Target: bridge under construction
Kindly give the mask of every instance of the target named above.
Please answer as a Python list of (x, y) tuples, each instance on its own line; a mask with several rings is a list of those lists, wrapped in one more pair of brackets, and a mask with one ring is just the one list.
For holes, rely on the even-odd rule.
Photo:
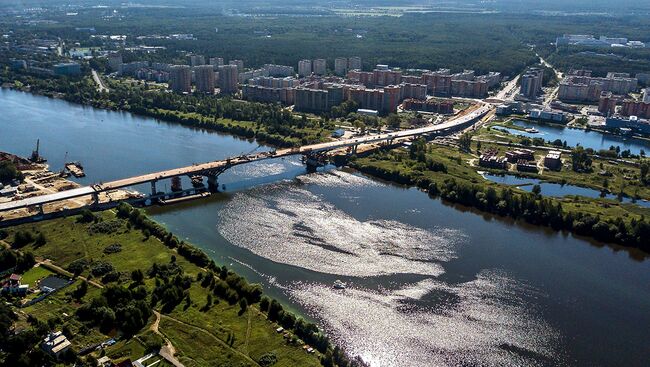
[(156, 185), (158, 181), (185, 176), (200, 176), (207, 177), (208, 189), (215, 192), (218, 187), (218, 176), (229, 168), (243, 164), (294, 155), (303, 155), (308, 166), (315, 165), (319, 156), (326, 152), (347, 147), (353, 154), (359, 145), (372, 144), (385, 142), (389, 144), (398, 140), (420, 136), (426, 136), (446, 134), (456, 132), (471, 125), (490, 112), (493, 106), (486, 104), (481, 104), (478, 108), (467, 114), (436, 125), (390, 133), (379, 134), (285, 149), (238, 156), (225, 159), (198, 164), (131, 177), (92, 185), (0, 204), (0, 212), (4, 212), (18, 209), (38, 207), (43, 214), (43, 205), (85, 196), (93, 196), (93, 203), (98, 203), (100, 193), (142, 184), (150, 183), (152, 197), (157, 194)]

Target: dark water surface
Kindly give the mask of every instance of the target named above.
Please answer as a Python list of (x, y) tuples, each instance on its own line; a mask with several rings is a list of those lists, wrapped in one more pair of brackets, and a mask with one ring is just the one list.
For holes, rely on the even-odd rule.
[[(220, 264), (227, 264), (252, 281), (261, 282), (268, 293), (290, 304), (291, 308), (319, 322), (336, 341), (376, 366), (435, 366), (439, 365), (514, 366), (526, 365), (643, 366), (650, 360), (650, 345), (646, 339), (650, 325), (650, 262), (633, 260), (627, 251), (618, 251), (565, 234), (517, 224), (449, 206), (416, 190), (384, 183), (350, 171), (331, 169), (308, 176), (297, 158), (238, 167), (220, 177), (228, 192), (207, 199), (170, 207), (149, 209), (150, 214), (178, 235), (201, 247)], [(62, 166), (66, 150), (70, 159), (83, 161), (87, 174), (84, 184), (231, 156), (261, 148), (254, 142), (169, 124), (124, 113), (98, 110), (9, 90), (0, 90), (0, 150), (28, 156), (37, 138), (41, 138), (42, 150), (54, 169)], [(338, 278), (348, 283), (347, 290), (334, 290), (331, 285)]]

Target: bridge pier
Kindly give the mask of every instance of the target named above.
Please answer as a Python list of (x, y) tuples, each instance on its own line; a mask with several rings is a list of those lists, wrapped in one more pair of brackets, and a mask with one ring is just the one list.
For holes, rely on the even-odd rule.
[(92, 201), (91, 205), (95, 205), (99, 204), (99, 194), (98, 192), (94, 192), (92, 195)]
[(156, 185), (156, 181), (151, 181), (151, 196), (155, 196), (157, 194)]
[(217, 192), (219, 191), (218, 176), (219, 175), (207, 175), (208, 190), (213, 193)]
[(39, 204), (38, 206), (38, 210), (40, 215), (44, 215), (44, 208), (43, 204)]

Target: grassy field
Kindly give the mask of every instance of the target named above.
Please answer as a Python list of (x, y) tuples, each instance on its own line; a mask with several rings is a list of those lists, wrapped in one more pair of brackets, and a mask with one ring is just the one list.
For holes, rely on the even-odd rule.
[[(275, 366), (320, 366), (319, 358), (302, 350), (299, 345), (292, 345), (275, 331), (276, 326), (268, 320), (256, 305), (251, 305), (245, 313), (239, 315), (240, 305), (231, 305), (215, 296), (214, 303), (208, 310), (204, 309), (209, 289), (201, 288), (200, 282), (194, 281), (189, 288), (190, 304), (182, 302), (166, 315), (164, 313), (158, 327), (160, 332), (171, 341), (182, 361), (188, 366), (210, 366), (226, 364), (256, 366), (260, 357), (267, 353), (274, 353), (278, 360)], [(65, 268), (74, 262), (83, 259), (88, 265), (81, 275), (93, 279), (91, 269), (97, 264), (108, 263), (121, 274), (120, 283), (128, 285), (131, 271), (139, 269), (146, 273), (154, 263), (168, 264), (173, 256), (186, 274), (196, 280), (198, 272), (207, 274), (205, 270), (194, 265), (153, 237), (145, 238), (140, 230), (131, 229), (125, 220), (119, 219), (111, 210), (97, 214), (103, 223), (111, 223), (112, 233), (98, 233), (96, 225), (78, 223), (75, 217), (65, 218), (7, 228), (10, 244), (14, 233), (19, 230), (43, 233), (48, 241), (43, 245), (36, 248), (32, 243), (24, 247), (20, 251), (31, 251), (40, 260), (49, 259), (54, 264)], [(58, 328), (67, 327), (76, 335), (71, 341), (77, 350), (92, 344), (102, 342), (114, 336), (114, 332), (103, 334), (97, 329), (82, 324), (75, 316), (75, 310), (101, 293), (101, 289), (91, 286), (80, 302), (75, 301), (67, 292), (75, 289), (82, 280), (77, 280), (74, 284), (36, 304), (23, 309), (25, 315), (31, 315), (42, 321), (55, 320)], [(145, 354), (146, 346), (140, 341), (150, 336), (155, 317), (134, 338), (120, 341), (114, 345), (106, 348), (106, 354), (117, 359), (129, 357), (134, 360)], [(37, 267), (26, 272), (25, 277), (32, 281), (51, 273), (46, 269)], [(145, 276), (145, 286), (150, 291), (155, 287), (154, 280)], [(100, 279), (94, 279), (100, 285)]]

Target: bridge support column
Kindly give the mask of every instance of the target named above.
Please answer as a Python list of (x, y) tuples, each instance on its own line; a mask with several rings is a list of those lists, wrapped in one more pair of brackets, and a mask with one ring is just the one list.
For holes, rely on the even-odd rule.
[(208, 189), (209, 191), (214, 193), (219, 191), (218, 176), (216, 175), (208, 175), (207, 177)]
[(91, 205), (95, 205), (99, 204), (99, 194), (98, 192), (94, 192), (92, 195), (92, 201)]
[(151, 195), (154, 196), (157, 194), (156, 185), (156, 181), (151, 181)]
[(38, 210), (40, 215), (44, 215), (44, 209), (43, 204), (39, 204), (38, 206)]
[(352, 154), (356, 154), (357, 152), (357, 145), (353, 145), (352, 148), (351, 152)]

